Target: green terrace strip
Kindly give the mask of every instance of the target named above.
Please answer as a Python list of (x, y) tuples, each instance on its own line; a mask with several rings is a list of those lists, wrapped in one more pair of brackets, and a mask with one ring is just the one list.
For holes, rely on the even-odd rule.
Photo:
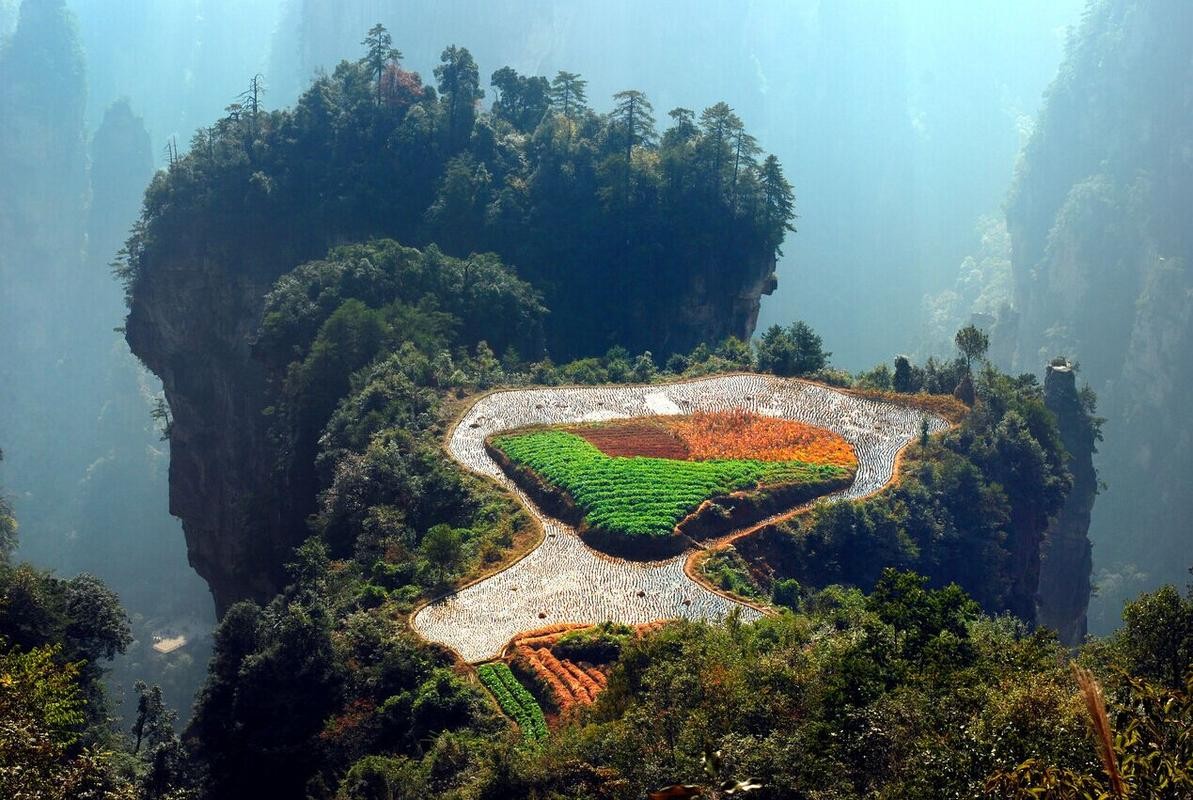
[(547, 734), (546, 722), (540, 706), (531, 693), (520, 683), (506, 664), (501, 662), (480, 665), (477, 670), (480, 680), (495, 697), (503, 711), (515, 720), (522, 732), (525, 739), (533, 741), (545, 738)]
[(518, 466), (528, 468), (544, 480), (569, 493), (591, 527), (634, 536), (664, 537), (672, 534), (676, 525), (708, 498), (732, 492), (770, 486), (828, 483), (850, 475), (843, 467), (793, 461), (725, 460), (689, 461), (647, 457), (611, 457), (580, 436), (564, 431), (545, 430), (495, 437), (491, 443)]

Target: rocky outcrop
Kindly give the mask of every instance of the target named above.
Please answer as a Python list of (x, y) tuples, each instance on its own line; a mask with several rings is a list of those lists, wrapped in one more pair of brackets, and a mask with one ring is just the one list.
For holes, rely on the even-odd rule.
[[(221, 257), (185, 238), (148, 252), (132, 296), (125, 334), (132, 350), (161, 379), (171, 415), (170, 510), (182, 520), (190, 563), (210, 585), (219, 614), (239, 599), (268, 600), (284, 583), (284, 565), (291, 549), (309, 534), (304, 523), (314, 500), (309, 487), (288, 486), (268, 433), (269, 382), (251, 349), (261, 321), (264, 296), (288, 266), (275, 255), (247, 250), (239, 260)], [(715, 306), (712, 296), (691, 307), (693, 315), (676, 315), (669, 340), (681, 343), (715, 340), (729, 334), (748, 338), (757, 315), (758, 295), (743, 293)]]
[[(220, 608), (241, 597), (265, 598), (277, 588), (290, 547), (305, 537), (319, 487), (313, 464), (322, 417), (312, 419), (297, 437), (269, 437), (271, 407), (285, 417), (285, 399), (278, 394), (291, 358), (304, 359), (303, 346), (289, 341), (279, 353), (253, 352), (266, 294), (280, 276), (336, 246), (382, 237), (459, 257), (492, 251), (539, 291), (549, 310), (544, 333), (515, 344), (521, 358), (566, 360), (602, 354), (617, 344), (636, 354), (649, 349), (657, 359), (732, 335), (745, 339), (753, 332), (762, 293), (774, 288), (775, 252), (783, 237), (783, 219), (744, 213), (718, 195), (694, 203), (690, 197), (650, 193), (623, 208), (607, 201), (614, 186), (592, 147), (577, 145), (578, 128), (555, 117), (547, 121), (554, 144), (540, 148), (530, 136), (496, 134), (492, 118), (479, 117), (469, 138), (435, 129), (444, 107), (430, 87), (399, 103), (375, 105), (361, 67), (345, 61), (334, 74), (320, 78), (290, 111), (234, 113), (197, 133), (190, 153), (173, 158), (147, 191), (143, 222), (129, 241), (127, 270), (132, 295), (126, 336), (134, 352), (161, 377), (172, 412), (171, 506), (184, 521), (191, 561), (210, 582)], [(497, 343), (483, 330), (470, 332), (469, 342)], [(462, 294), (474, 290), (465, 274)], [(773, 163), (769, 179), (782, 179)]]
[[(723, 263), (712, 262), (696, 274), (675, 307), (678, 313), (670, 320), (654, 321), (655, 326), (663, 322), (654, 339), (663, 352), (688, 352), (701, 342), (718, 342), (730, 336), (747, 341), (756, 327), (762, 296), (772, 294), (777, 286), (775, 257), (771, 255), (743, 264), (734, 264), (734, 271), (726, 270)], [(646, 325), (653, 321), (648, 314), (642, 314), (642, 321)]]
[(1066, 466), (1073, 478), (1072, 487), (1061, 510), (1049, 526), (1043, 542), (1038, 597), (1038, 624), (1056, 630), (1062, 643), (1072, 646), (1082, 643), (1087, 631), (1087, 608), (1091, 590), (1092, 548), (1088, 535), (1091, 514), (1098, 489), (1098, 479), (1093, 463), (1096, 433), (1077, 390), (1075, 371), (1068, 362), (1058, 361), (1048, 366), (1045, 382), (1045, 403), (1056, 417), (1061, 439), (1067, 452)]

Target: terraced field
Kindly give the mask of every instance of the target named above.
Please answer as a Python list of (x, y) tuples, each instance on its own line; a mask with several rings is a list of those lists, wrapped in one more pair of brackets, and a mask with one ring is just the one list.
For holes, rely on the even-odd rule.
[(806, 486), (809, 498), (847, 484), (853, 475), (843, 467), (792, 461), (728, 460), (705, 461), (673, 460), (650, 457), (616, 458), (607, 455), (581, 436), (562, 430), (538, 430), (530, 433), (496, 438), (493, 445), (513, 463), (530, 470), (538, 479), (565, 490), (583, 512), (586, 524), (614, 532), (628, 540), (648, 538), (683, 541), (672, 536), (677, 524), (708, 498), (736, 491), (752, 491), (761, 486)]
[(533, 425), (565, 425), (595, 421), (742, 408), (767, 416), (804, 422), (836, 431), (852, 445), (859, 461), (854, 484), (828, 498), (857, 498), (878, 490), (892, 478), (897, 452), (919, 434), (924, 418), (932, 432), (947, 428), (945, 420), (908, 407), (864, 398), (797, 380), (758, 375), (728, 375), (663, 386), (630, 386), (537, 388), (498, 392), (484, 396), (471, 407), (449, 437), (448, 453), (467, 469), (489, 477), (510, 489), (542, 524), (546, 534), (541, 544), (513, 566), (420, 609), (411, 622), (422, 636), (449, 646), (469, 662), (493, 659), (516, 633), (556, 623), (597, 623), (609, 620), (633, 625), (679, 617), (713, 620), (740, 606), (745, 619), (757, 618), (760, 612), (714, 592), (690, 579), (684, 572), (684, 555), (656, 562), (627, 561), (600, 553), (584, 544), (573, 528), (546, 515), (515, 485), (485, 451), (484, 440), (494, 434)]

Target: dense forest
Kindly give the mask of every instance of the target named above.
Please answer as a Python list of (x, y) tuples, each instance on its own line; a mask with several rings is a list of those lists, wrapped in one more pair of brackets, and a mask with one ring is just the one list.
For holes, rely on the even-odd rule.
[[(1172, 398), (1180, 396), (1186, 235), (1180, 225), (1193, 179), (1178, 127), (1153, 118), (1191, 62), (1178, 43), (1184, 7), (1097, 0), (1082, 18), (1019, 166), (1005, 219), (983, 219), (981, 249), (964, 262), (955, 288), (933, 298), (919, 350), (852, 373), (833, 360), (837, 331), (787, 317), (756, 332), (763, 295), (775, 290), (779, 258), (796, 245), (796, 188), (726, 101), (660, 113), (636, 88), (597, 98), (584, 74), (483, 68), (457, 43), (441, 49), (425, 81), (383, 24), (362, 27), (357, 57), (316, 73), (289, 108), (274, 108), (264, 76), (247, 71), (238, 96), (184, 145), (171, 136), (156, 173), (147, 126), (126, 99), (106, 107), (88, 140), (85, 61), (63, 0), (0, 1), (0, 337), (13, 344), (0, 389), (0, 795), (24, 798), (394, 800), (398, 798), (912, 797), (1187, 798), (1193, 791), (1193, 601), (1179, 487), (1143, 478), (1187, 427)], [(632, 390), (654, 399), (708, 375), (787, 379), (917, 420), (875, 491), (769, 518), (730, 542), (699, 546), (680, 571), (739, 607), (727, 616), (560, 629), (531, 659), (516, 639), (483, 664), (421, 633), (415, 614), (511, 567), (555, 535), (525, 497), (452, 457), (450, 438), (489, 393), (534, 389), (539, 407), (570, 392)], [(1103, 482), (1157, 495), (1142, 523), (1121, 504), (1111, 516), (1125, 530), (1151, 526), (1171, 568), (1121, 608), (1121, 625), (1103, 638), (1086, 637), (1093, 573), (1090, 521)], [(189, 563), (208, 584), (220, 619), (209, 641), (168, 659), (148, 653), (194, 607), (194, 576), (167, 558), (163, 443), (168, 442), (170, 512), (182, 520)], [(286, 3), (285, 27), (302, 32), (294, 58), (312, 67), (323, 2)], [(149, 580), (124, 553), (133, 546), (174, 566)], [(1111, 110), (1141, 85), (1132, 127), (1121, 131)], [(37, 465), (38, 453), (71, 449), (71, 459)], [(1144, 540), (1123, 538), (1114, 569)], [(18, 549), (27, 518), (39, 541)], [(175, 577), (178, 597), (152, 614)], [(50, 552), (70, 578), (39, 565)], [(227, 10), (247, 24), (266, 11)], [(863, 424), (842, 404), (845, 431)], [(57, 81), (61, 103), (38, 100)], [(204, 106), (187, 87), (188, 114)]]
[[(548, 351), (556, 358), (602, 353), (614, 345), (666, 354), (691, 349), (703, 337), (745, 336), (758, 311), (748, 287), (771, 285), (775, 254), (794, 217), (794, 195), (776, 158), (766, 157), (730, 106), (720, 102), (698, 113), (681, 107), (667, 111), (671, 123), (660, 135), (649, 98), (635, 89), (618, 92), (608, 113), (596, 114), (587, 104), (584, 78), (564, 71), (552, 78), (520, 75), (507, 66), (493, 73), (489, 89), (495, 96), (489, 113), (477, 113), (486, 90), (469, 50), (452, 45), (442, 52), (432, 86), (404, 68), (388, 33), (378, 26), (364, 42), (368, 50), (358, 62), (345, 62), (305, 91), (292, 111), (267, 112), (254, 83), (223, 120), (197, 134), (187, 154), (173, 162), (148, 190), (143, 233), (133, 238), (124, 268), (134, 297), (141, 273), (208, 233), (201, 254), (264, 273), (323, 254), (331, 245), (383, 235), (417, 247), (433, 242), (450, 256), (495, 251), (541, 291), (552, 314), (546, 321)], [(537, 358), (535, 343), (522, 342), (520, 354)]]

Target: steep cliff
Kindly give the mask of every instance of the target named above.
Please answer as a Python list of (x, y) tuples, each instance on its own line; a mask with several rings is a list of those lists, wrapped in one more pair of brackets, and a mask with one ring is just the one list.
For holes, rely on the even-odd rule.
[(169, 484), (170, 512), (182, 520), (190, 563), (209, 584), (220, 615), (235, 599), (269, 597), (282, 574), (278, 554), (291, 538), (262, 524), (260, 509), (272, 492), (273, 458), (266, 438), (267, 422), (262, 413), (266, 402), (264, 374), (252, 359), (250, 344), (257, 331), (263, 298), (272, 281), (250, 279), (200, 255), (190, 259), (178, 255), (152, 271), (152, 278), (139, 282), (125, 326), (129, 347), (161, 380), (171, 416)]
[(1091, 521), (1095, 560), (1103, 585), (1094, 627), (1104, 630), (1116, 623), (1121, 600), (1143, 587), (1116, 583), (1119, 575), (1144, 570), (1146, 584), (1182, 580), (1190, 561), (1188, 520), (1193, 513), (1193, 498), (1185, 485), (1193, 467), (1193, 429), (1186, 410), (1193, 383), (1188, 354), (1193, 347), (1189, 265), (1193, 263), (1193, 150), (1193, 53), (1188, 46), (1188, 31), (1193, 29), (1193, 6), (1181, 0), (1105, 0), (1092, 4), (1071, 40), (1063, 69), (1047, 94), (1046, 105), (1024, 155), (1007, 208), (1015, 286), (1014, 365), (1022, 370), (1057, 355), (1079, 355), (1083, 376), (1097, 392), (1108, 423), (1098, 467), (1109, 487)]
[(1042, 625), (1056, 630), (1062, 643), (1072, 646), (1081, 644), (1087, 632), (1087, 608), (1091, 591), (1092, 549), (1088, 536), (1091, 514), (1098, 489), (1097, 474), (1093, 465), (1097, 429), (1077, 390), (1075, 372), (1070, 364), (1057, 362), (1049, 365), (1044, 386), (1045, 403), (1056, 417), (1061, 439), (1067, 452), (1066, 466), (1073, 479), (1072, 487), (1062, 508), (1050, 523), (1043, 543), (1038, 598), (1038, 621)]

